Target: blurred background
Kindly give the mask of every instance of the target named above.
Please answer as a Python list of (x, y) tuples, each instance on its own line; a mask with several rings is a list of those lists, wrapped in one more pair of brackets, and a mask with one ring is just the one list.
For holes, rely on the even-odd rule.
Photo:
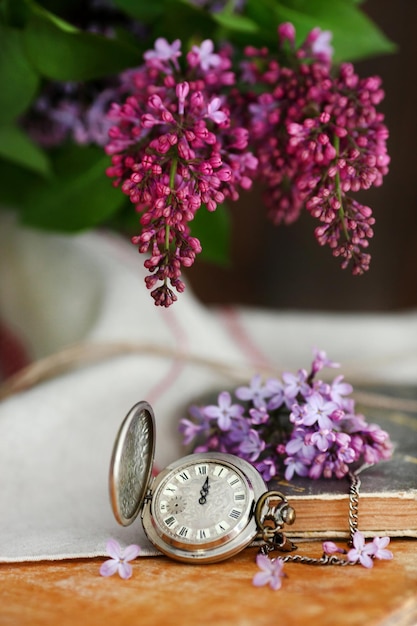
[[(291, 226), (273, 227), (265, 218), (259, 191), (255, 189), (236, 204), (230, 203), (233, 221), (232, 232), (232, 262), (229, 268), (220, 268), (199, 260), (187, 273), (188, 279), (196, 295), (204, 302), (216, 304), (236, 303), (283, 309), (303, 309), (359, 311), (395, 310), (417, 306), (417, 160), (416, 156), (417, 136), (417, 88), (416, 71), (417, 49), (417, 2), (413, 0), (368, 0), (362, 4), (362, 8), (398, 47), (398, 52), (355, 63), (355, 67), (361, 77), (377, 74), (382, 77), (386, 96), (378, 109), (385, 113), (390, 135), (388, 148), (391, 159), (390, 171), (382, 187), (370, 189), (357, 198), (372, 208), (376, 219), (374, 239), (369, 247), (372, 258), (369, 273), (358, 277), (340, 269), (337, 259), (333, 259), (328, 248), (320, 248), (313, 237), (315, 222), (305, 211), (299, 221)], [(254, 206), (259, 205), (259, 211), (254, 210)]]

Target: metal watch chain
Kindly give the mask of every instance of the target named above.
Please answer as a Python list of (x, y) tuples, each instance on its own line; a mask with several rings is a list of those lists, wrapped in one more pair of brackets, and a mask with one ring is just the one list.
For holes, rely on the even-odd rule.
[[(286, 537), (283, 531), (284, 524), (291, 525), (295, 520), (295, 512), (283, 494), (277, 491), (267, 491), (259, 500), (256, 506), (255, 515), (259, 530), (255, 545), (260, 545), (260, 552), (266, 555), (273, 551), (290, 552), (296, 550), (297, 546)], [(349, 539), (348, 544), (352, 545), (354, 534), (358, 528), (359, 491), (361, 482), (358, 474), (361, 469), (356, 472), (347, 474), (350, 480), (349, 499), (349, 512), (348, 516), (349, 528)], [(323, 554), (321, 558), (289, 554), (286, 556), (280, 557), (284, 563), (289, 562), (295, 562), (312, 565), (338, 565), (342, 566), (351, 565), (355, 563), (334, 555)], [(266, 513), (262, 513), (266, 505)]]

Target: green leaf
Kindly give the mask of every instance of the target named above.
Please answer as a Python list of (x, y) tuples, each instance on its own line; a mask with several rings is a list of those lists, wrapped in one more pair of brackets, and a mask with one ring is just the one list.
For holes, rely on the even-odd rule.
[(79, 28), (45, 8), (35, 2), (31, 3), (32, 14), (40, 17), (45, 19), (54, 25), (61, 30), (70, 33), (75, 33), (80, 32)]
[(232, 13), (224, 12), (220, 12), (218, 13), (214, 13), (212, 17), (217, 23), (226, 28), (232, 31), (237, 31), (245, 33), (255, 33), (259, 31), (259, 25), (254, 21), (248, 17), (241, 15)]
[(139, 51), (115, 39), (109, 39), (103, 36), (75, 30), (70, 24), (68, 28), (62, 26), (62, 20), (50, 18), (50, 14), (45, 13), (41, 15), (33, 15), (24, 32), (24, 40), (27, 53), (31, 62), (42, 75), (53, 80), (70, 81), (81, 81), (94, 79), (114, 74), (141, 63), (141, 56)]
[(114, 4), (129, 15), (139, 21), (147, 23), (160, 17), (164, 11), (164, 0), (150, 0), (143, 2), (136, 0), (114, 0)]
[(160, 36), (164, 37), (171, 42), (178, 38), (182, 41), (183, 55), (185, 55), (191, 42), (194, 43), (207, 38), (213, 38), (213, 32), (216, 27), (211, 15), (197, 7), (182, 1), (169, 0), (165, 0), (164, 12), (153, 26), (153, 32), (154, 38)]
[(39, 78), (38, 76), (30, 65), (23, 49), (20, 31), (0, 24), (0, 85), (2, 85), (0, 92), (0, 124), (11, 122), (26, 109), (32, 100), (38, 88)]
[(83, 148), (76, 146), (72, 146), (58, 154), (55, 160), (57, 175), (49, 184), (39, 184), (33, 187), (30, 195), (26, 200), (22, 213), (22, 219), (24, 223), (49, 230), (55, 230), (73, 232), (93, 227), (103, 222), (115, 213), (124, 203), (126, 198), (119, 188), (114, 188), (105, 173), (105, 169), (109, 164), (109, 159), (100, 149), (91, 147)]
[(275, 12), (276, 2), (272, 0), (247, 0), (246, 8), (245, 12), (249, 18), (257, 23), (262, 31), (265, 27), (269, 30), (272, 28), (274, 32), (275, 39), (277, 42), (277, 27), (278, 25), (276, 21)]
[(0, 21), (14, 27), (23, 27), (29, 14), (29, 9), (25, 0), (0, 0)]
[(36, 174), (9, 161), (4, 160), (0, 158), (0, 206), (21, 210), (30, 195), (32, 187), (40, 183), (40, 179)]
[(16, 164), (33, 171), (46, 177), (50, 175), (50, 168), (49, 161), (45, 153), (29, 139), (27, 135), (18, 127), (11, 125), (0, 126), (0, 156)]
[(297, 32), (297, 40), (302, 41), (311, 29), (318, 26), (324, 30), (330, 30), (333, 34), (332, 44), (335, 50), (334, 60), (338, 62), (346, 60), (356, 60), (374, 55), (395, 52), (395, 46), (369, 18), (350, 0), (313, 0), (281, 0), (275, 6), (275, 14), (278, 23), (289, 21), (293, 23)]
[(202, 251), (198, 258), (223, 266), (230, 264), (230, 252), (229, 248), (230, 236), (230, 218), (227, 206), (223, 204), (218, 206), (214, 212), (209, 212), (203, 205), (197, 212), (191, 226), (192, 235), (198, 238), (202, 246)]
[(245, 15), (258, 25), (258, 32), (252, 33), (250, 41), (246, 39), (241, 38), (239, 42), (242, 47), (249, 44), (259, 47), (267, 46), (273, 51), (277, 49), (278, 41), (277, 29), (278, 25), (278, 21), (275, 12), (277, 4), (277, 0), (247, 0), (245, 7)]

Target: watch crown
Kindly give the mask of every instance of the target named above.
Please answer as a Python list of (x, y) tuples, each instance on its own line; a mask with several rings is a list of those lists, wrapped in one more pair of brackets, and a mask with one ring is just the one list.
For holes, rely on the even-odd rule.
[(281, 514), (283, 520), (285, 524), (290, 525), (294, 524), (294, 523), (296, 519), (296, 513), (294, 508), (289, 505), (286, 505), (282, 511)]

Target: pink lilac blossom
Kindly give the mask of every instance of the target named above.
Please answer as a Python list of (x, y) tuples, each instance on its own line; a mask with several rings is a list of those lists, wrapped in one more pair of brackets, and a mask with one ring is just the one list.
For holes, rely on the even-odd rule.
[(314, 28), (309, 34), (306, 39), (305, 45), (306, 47), (310, 46), (311, 54), (316, 60), (322, 60), (326, 62), (331, 61), (334, 51), (331, 45), (332, 35), (331, 31), (323, 31), (319, 28)]
[(353, 538), (353, 547), (347, 554), (347, 559), (351, 562), (355, 563), (358, 562), (362, 565), (367, 568), (373, 567), (373, 559), (386, 559), (388, 560), (393, 558), (391, 551), (387, 550), (386, 547), (390, 541), (390, 537), (375, 537), (371, 543), (366, 543), (364, 535), (359, 531), (355, 531)]
[(351, 265), (353, 274), (361, 274), (369, 268), (370, 256), (367, 251), (373, 232), (374, 219), (370, 208), (359, 203), (349, 194), (374, 186), (379, 186), (388, 171), (389, 159), (386, 146), (388, 135), (383, 114), (376, 110), (384, 96), (379, 77), (359, 78), (351, 64), (345, 63), (338, 68), (332, 66), (331, 33), (316, 28), (312, 30), (298, 50), (295, 45), (295, 29), (290, 23), (280, 24), (278, 31), (281, 49), (285, 54), (285, 66), (278, 63), (277, 56), (264, 49), (246, 48), (247, 59), (241, 68), (247, 82), (257, 87), (248, 106), (250, 115), (250, 128), (254, 143), (255, 153), (259, 160), (258, 175), (268, 188), (264, 197), (270, 219), (276, 224), (295, 222), (304, 207), (319, 223), (315, 230), (315, 236), (320, 245), (328, 245), (344, 267)]
[(390, 542), (390, 538), (386, 536), (384, 537), (375, 537), (372, 542), (373, 543), (374, 551), (373, 555), (375, 559), (386, 560), (390, 560), (394, 557), (390, 550), (386, 549)]
[(334, 542), (330, 541), (326, 541), (322, 543), (322, 548), (324, 553), (330, 555), (339, 553), (342, 554), (346, 554), (346, 550), (337, 546)]
[(156, 305), (170, 306), (177, 298), (172, 288), (181, 293), (186, 288), (181, 278), (182, 268), (191, 266), (201, 249), (200, 241), (191, 235), (190, 224), (198, 210), (204, 205), (211, 212), (226, 199), (236, 200), (239, 196), (239, 188), (249, 189), (258, 161), (248, 150), (249, 131), (233, 119), (230, 112), (231, 104), (223, 93), (225, 87), (235, 83), (235, 76), (231, 69), (231, 52), (227, 47), (215, 53), (213, 41), (206, 40), (191, 49), (180, 69), (181, 44), (178, 40), (171, 44), (160, 37), (154, 49), (144, 54), (145, 64), (129, 72), (130, 94), (123, 104), (113, 104), (108, 117), (113, 121), (106, 150), (112, 159), (112, 164), (106, 172), (130, 199), (140, 214), (141, 233), (132, 240), (142, 254), (149, 254), (144, 264), (150, 274), (144, 279)]
[(109, 539), (106, 545), (106, 551), (111, 558), (102, 563), (100, 570), (100, 574), (105, 577), (111, 576), (117, 572), (121, 578), (126, 579), (130, 578), (132, 575), (132, 567), (129, 562), (137, 558), (140, 553), (140, 547), (135, 544), (129, 545), (123, 550), (118, 542), (113, 539)]
[(282, 579), (285, 575), (283, 570), (284, 566), (284, 562), (280, 558), (272, 559), (263, 554), (258, 554), (256, 558), (256, 563), (260, 571), (256, 573), (253, 579), (253, 585), (258, 587), (262, 586), (269, 585), (271, 589), (276, 590), (280, 589), (282, 584)]
[[(279, 379), (269, 379), (264, 385), (259, 375), (254, 376), (248, 386), (241, 385), (234, 391), (235, 403), (230, 392), (224, 391), (219, 394), (217, 404), (190, 408), (191, 420), (181, 419), (180, 428), (185, 442), (201, 452), (209, 450), (232, 453), (251, 462), (267, 481), (276, 476), (285, 476), (285, 480), (292, 480), (295, 475), (314, 479), (346, 476), (352, 468), (363, 462), (373, 464), (390, 458), (393, 447), (388, 433), (375, 424), (368, 424), (363, 415), (355, 413), (354, 400), (347, 395), (354, 389), (338, 375), (330, 384), (316, 378), (317, 372), (325, 365), (335, 368), (335, 363), (329, 360), (324, 352), (316, 352), (309, 372), (301, 368), (296, 375), (287, 372)], [(320, 368), (317, 362), (320, 353)]]
[(164, 62), (171, 61), (177, 69), (178, 67), (178, 63), (177, 59), (181, 56), (181, 41), (177, 38), (171, 45), (166, 39), (161, 37), (155, 40), (154, 49), (148, 51), (144, 53), (144, 59), (147, 61), (153, 61), (153, 67), (160, 67), (164, 71)]

